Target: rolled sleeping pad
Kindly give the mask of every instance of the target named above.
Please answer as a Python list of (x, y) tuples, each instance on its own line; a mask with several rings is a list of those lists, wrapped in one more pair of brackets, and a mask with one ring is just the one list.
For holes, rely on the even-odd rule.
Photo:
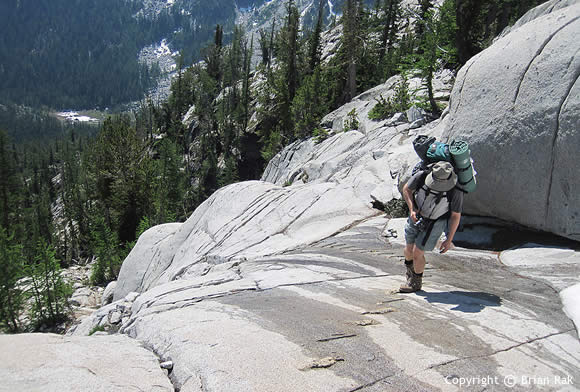
[(455, 165), (458, 178), (457, 187), (468, 193), (475, 191), (476, 187), (476, 177), (475, 179), (468, 142), (453, 140), (449, 146), (449, 151), (454, 164)]

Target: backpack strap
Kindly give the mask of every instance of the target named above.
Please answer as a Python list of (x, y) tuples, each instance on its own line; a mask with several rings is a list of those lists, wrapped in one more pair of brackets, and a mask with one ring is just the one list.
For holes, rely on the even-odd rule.
[(422, 246), (425, 247), (427, 241), (431, 234), (436, 221), (440, 219), (440, 218), (436, 220), (430, 220), (424, 237), (422, 241)]

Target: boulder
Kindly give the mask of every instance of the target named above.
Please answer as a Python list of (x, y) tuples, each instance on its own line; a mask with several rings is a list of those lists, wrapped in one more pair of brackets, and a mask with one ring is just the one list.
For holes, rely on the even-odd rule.
[(125, 391), (129, 390), (166, 391), (174, 391), (173, 386), (160, 368), (157, 358), (137, 341), (128, 337), (120, 335), (81, 337), (67, 337), (51, 334), (23, 334), (19, 335), (0, 335), (0, 364), (0, 377), (2, 381), (0, 389), (7, 391)]
[(87, 336), (92, 334), (99, 329), (103, 330), (107, 333), (112, 333), (117, 331), (121, 328), (123, 323), (126, 322), (131, 314), (131, 309), (134, 302), (139, 295), (138, 293), (129, 293), (126, 297), (117, 301), (101, 307), (90, 315), (84, 318), (77, 324), (73, 326), (67, 331), (67, 335), (73, 336)]
[(469, 142), (478, 173), (478, 190), (465, 199), (465, 211), (472, 214), (496, 217), (580, 241), (580, 182), (578, 178), (578, 147), (580, 143), (580, 84), (578, 80), (580, 73), (580, 57), (572, 55), (580, 32), (580, 2), (561, 8), (557, 7), (569, 2), (553, 1), (529, 13), (536, 18), (525, 18), (509, 33), (469, 61), (460, 71), (452, 93), (450, 115), (444, 133), (446, 139), (462, 139)]
[(103, 293), (101, 301), (103, 305), (107, 305), (113, 301), (114, 292), (117, 282), (118, 281), (111, 281), (106, 287)]
[(421, 120), (424, 122), (426, 116), (426, 112), (422, 109), (416, 106), (413, 106), (405, 112), (407, 120), (412, 123)]
[(69, 301), (71, 305), (79, 307), (97, 308), (100, 304), (100, 293), (95, 289), (91, 287), (87, 287), (81, 286), (75, 290), (71, 297)]

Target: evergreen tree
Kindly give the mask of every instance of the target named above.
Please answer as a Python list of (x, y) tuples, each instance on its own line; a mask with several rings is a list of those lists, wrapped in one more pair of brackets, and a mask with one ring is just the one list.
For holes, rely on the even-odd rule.
[(207, 49), (206, 48), (207, 53), (205, 59), (207, 66), (207, 71), (209, 75), (217, 81), (221, 80), (221, 73), (222, 69), (221, 64), (221, 54), (223, 42), (223, 28), (218, 24), (216, 28), (214, 39), (214, 44)]
[(383, 7), (383, 20), (381, 21), (383, 25), (381, 36), (381, 41), (379, 51), (379, 62), (385, 61), (385, 55), (391, 52), (395, 42), (398, 29), (398, 21), (401, 11), (400, 4), (400, 0), (384, 0)]
[(147, 172), (150, 162), (150, 158), (143, 140), (138, 137), (135, 128), (131, 126), (128, 117), (120, 117), (113, 119), (109, 118), (105, 122), (91, 152), (91, 170), (94, 177), (96, 188), (96, 198), (101, 202), (107, 225), (115, 230), (121, 242), (124, 243), (133, 241), (138, 223), (145, 214), (150, 205), (149, 197), (151, 184), (147, 180)]
[(298, 10), (294, 4), (293, 0), (288, 0), (287, 11), (286, 25), (282, 32), (282, 50), (280, 54), (280, 59), (282, 62), (285, 69), (285, 76), (287, 83), (287, 87), (288, 103), (293, 100), (298, 86), (298, 70), (297, 66), (298, 46), (299, 23), (300, 23)]
[(19, 317), (23, 307), (24, 299), (24, 294), (19, 280), (24, 277), (24, 260), (22, 252), (22, 246), (14, 242), (14, 236), (9, 236), (7, 232), (4, 228), (0, 227), (0, 330), (5, 330), (11, 332), (18, 332), (21, 328)]
[(303, 138), (312, 136), (320, 121), (327, 112), (327, 108), (323, 98), (323, 94), (322, 77), (320, 67), (317, 66), (312, 75), (306, 76), (304, 81), (297, 94), (293, 102), (292, 109), (295, 125), (295, 134), (296, 138)]
[(357, 89), (356, 81), (358, 46), (357, 37), (359, 21), (358, 9), (358, 0), (347, 0), (343, 20), (343, 42), (345, 54), (345, 60), (347, 65), (345, 93), (344, 102), (348, 102), (356, 95)]
[(13, 204), (13, 200), (16, 191), (17, 181), (14, 167), (12, 165), (11, 153), (8, 147), (8, 139), (6, 134), (0, 129), (0, 227), (9, 228), (10, 226), (10, 211), (14, 208)]
[(309, 42), (309, 53), (308, 74), (312, 74), (320, 62), (321, 54), (320, 40), (322, 32), (324, 11), (326, 0), (320, 0), (318, 11), (318, 15), (316, 25), (314, 30), (310, 37)]
[(30, 315), (36, 329), (52, 328), (63, 322), (67, 319), (70, 308), (68, 303), (68, 299), (72, 293), (72, 289), (69, 285), (65, 283), (60, 273), (61, 269), (59, 264), (55, 257), (55, 252), (53, 248), (41, 240), (37, 243), (36, 251), (36, 255), (34, 263), (30, 265), (28, 274), (31, 279), (31, 295), (34, 300), (34, 304)]
[(105, 285), (109, 282), (116, 279), (120, 270), (121, 265), (125, 255), (121, 248), (116, 233), (111, 230), (106, 223), (104, 218), (97, 212), (92, 220), (91, 229), (91, 235), (92, 239), (91, 248), (93, 255), (97, 258), (93, 267), (90, 280), (92, 285)]

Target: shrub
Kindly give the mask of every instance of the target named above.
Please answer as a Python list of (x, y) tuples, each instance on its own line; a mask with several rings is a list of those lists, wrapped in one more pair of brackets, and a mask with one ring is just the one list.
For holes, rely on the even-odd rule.
[(360, 125), (359, 121), (358, 120), (358, 116), (356, 110), (356, 108), (353, 108), (347, 115), (346, 121), (345, 119), (344, 122), (344, 131), (346, 132), (352, 130), (358, 130)]

